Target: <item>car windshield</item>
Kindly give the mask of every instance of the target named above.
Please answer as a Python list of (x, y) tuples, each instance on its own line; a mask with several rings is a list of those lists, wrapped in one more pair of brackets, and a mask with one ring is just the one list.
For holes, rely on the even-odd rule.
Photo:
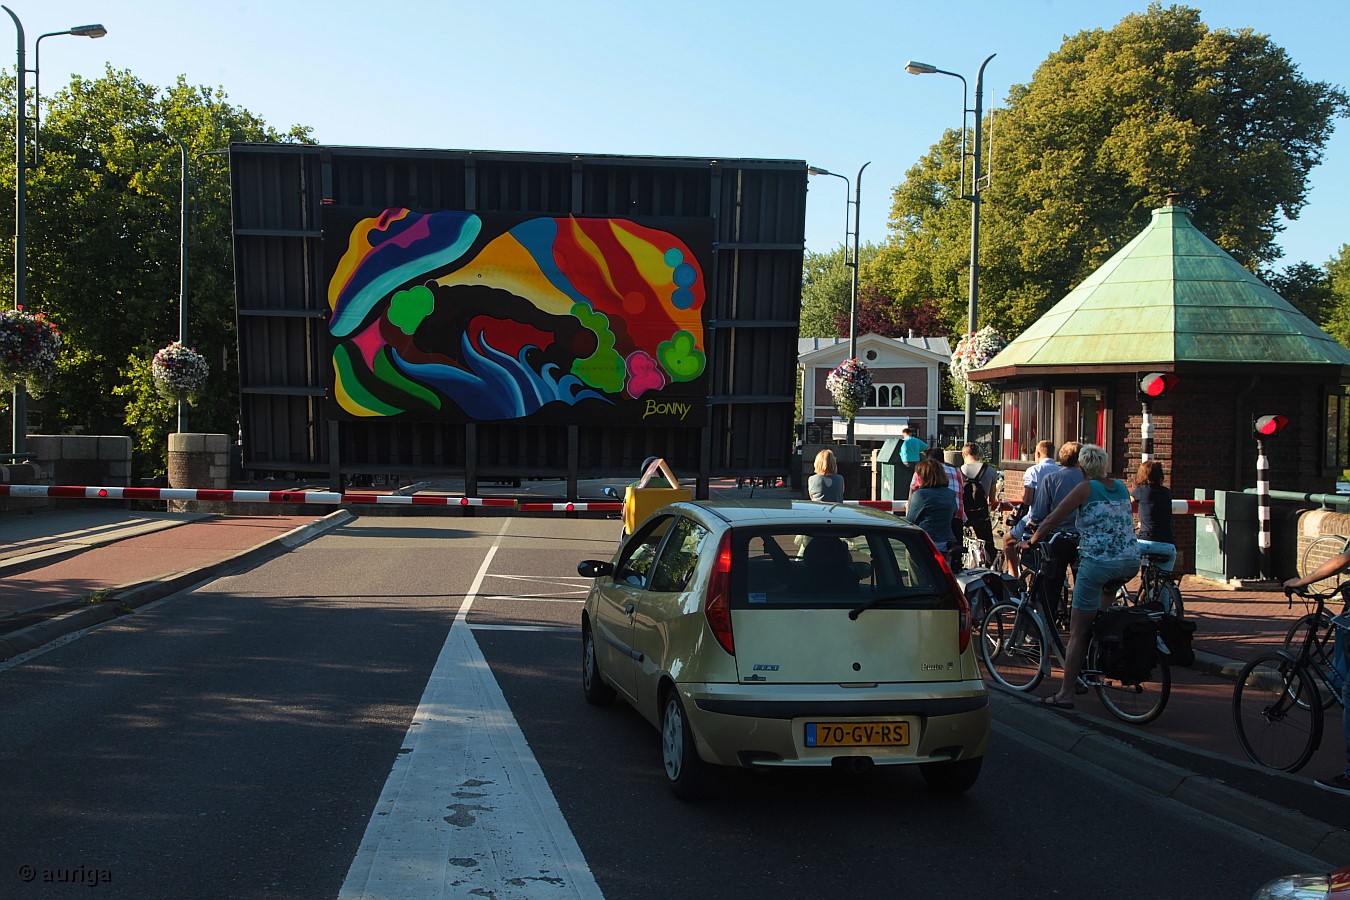
[(827, 606), (894, 605), (910, 608), (948, 608), (956, 601), (923, 533), (897, 529), (846, 529), (824, 526), (739, 529), (733, 535), (732, 600), (735, 606), (745, 608), (771, 607), (808, 608)]

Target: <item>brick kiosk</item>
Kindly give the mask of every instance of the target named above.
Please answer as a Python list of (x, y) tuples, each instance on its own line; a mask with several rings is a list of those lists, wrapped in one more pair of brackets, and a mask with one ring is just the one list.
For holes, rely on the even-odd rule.
[[(1292, 423), (1282, 434), (1265, 442), (1274, 489), (1312, 493), (1333, 491), (1342, 467), (1327, 438), (1346, 433), (1342, 385), (1350, 381), (1350, 353), (1194, 227), (1188, 210), (1171, 202), (1153, 211), (1151, 224), (971, 377), (994, 384), (1002, 393), (1004, 427), (1000, 465), (1005, 471), (1005, 496), (1015, 501), (1021, 496), (1021, 472), (1031, 465), (1036, 440), (1082, 440), (1101, 444), (1110, 454), (1112, 474), (1129, 480), (1142, 458), (1142, 405), (1136, 394), (1139, 375), (1152, 371), (1176, 374), (1178, 384), (1150, 405), (1154, 432), (1152, 457), (1163, 463), (1174, 498), (1188, 499), (1196, 489), (1240, 491), (1255, 485), (1257, 449), (1251, 432), (1253, 416), (1286, 415)], [(1180, 517), (1174, 522), (1184, 569), (1193, 568), (1194, 530)]]

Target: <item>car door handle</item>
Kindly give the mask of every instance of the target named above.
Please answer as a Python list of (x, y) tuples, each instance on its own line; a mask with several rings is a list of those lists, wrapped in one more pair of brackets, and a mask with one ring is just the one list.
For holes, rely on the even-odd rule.
[(626, 616), (633, 616), (635, 609), (635, 603), (629, 603), (624, 606)]

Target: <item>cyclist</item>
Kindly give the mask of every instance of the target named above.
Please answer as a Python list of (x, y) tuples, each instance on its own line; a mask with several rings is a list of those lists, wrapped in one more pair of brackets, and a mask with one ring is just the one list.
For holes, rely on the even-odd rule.
[(1079, 567), (1074, 586), (1069, 638), (1065, 653), (1063, 678), (1057, 690), (1043, 701), (1045, 705), (1060, 709), (1072, 709), (1076, 682), (1084, 663), (1090, 630), (1098, 610), (1111, 605), (1115, 585), (1127, 580), (1137, 572), (1140, 564), (1139, 548), (1134, 534), (1131, 498), (1125, 483), (1107, 476), (1108, 458), (1105, 450), (1094, 444), (1085, 444), (1079, 450), (1076, 462), (1085, 480), (1074, 488), (1039, 525), (1024, 548), (1053, 536), (1060, 522), (1075, 513), (1079, 538)]
[(1137, 501), (1139, 522), (1138, 539), (1142, 553), (1165, 555), (1169, 558), (1157, 565), (1165, 571), (1172, 571), (1176, 555), (1176, 549), (1172, 521), (1172, 492), (1162, 484), (1165, 473), (1161, 463), (1153, 460), (1147, 460), (1140, 463), (1133, 483), (1132, 497)]
[[(1350, 678), (1346, 677), (1347, 645), (1350, 639), (1345, 628), (1337, 629), (1333, 660), (1342, 677), (1343, 730), (1346, 743), (1346, 762), (1344, 770), (1339, 774), (1326, 778), (1315, 779), (1315, 784), (1323, 789), (1344, 795), (1350, 795)], [(1306, 577), (1290, 579), (1283, 583), (1285, 588), (1300, 588), (1345, 571), (1350, 565), (1350, 550), (1331, 558)]]

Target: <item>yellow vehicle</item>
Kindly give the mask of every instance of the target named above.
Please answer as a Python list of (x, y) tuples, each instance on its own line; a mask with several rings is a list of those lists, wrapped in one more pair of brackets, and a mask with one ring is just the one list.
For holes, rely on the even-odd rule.
[(584, 560), (577, 572), (595, 579), (582, 613), (583, 688), (588, 701), (600, 705), (620, 696), (660, 730), (664, 770), (677, 797), (694, 798), (709, 792), (719, 767), (832, 766), (861, 771), (879, 765), (917, 765), (931, 788), (963, 792), (976, 782), (989, 735), (989, 704), (971, 644), (969, 608), (946, 563), (923, 532), (892, 515), (864, 508), (797, 501), (679, 502), (658, 509), (637, 527), (612, 561)]

